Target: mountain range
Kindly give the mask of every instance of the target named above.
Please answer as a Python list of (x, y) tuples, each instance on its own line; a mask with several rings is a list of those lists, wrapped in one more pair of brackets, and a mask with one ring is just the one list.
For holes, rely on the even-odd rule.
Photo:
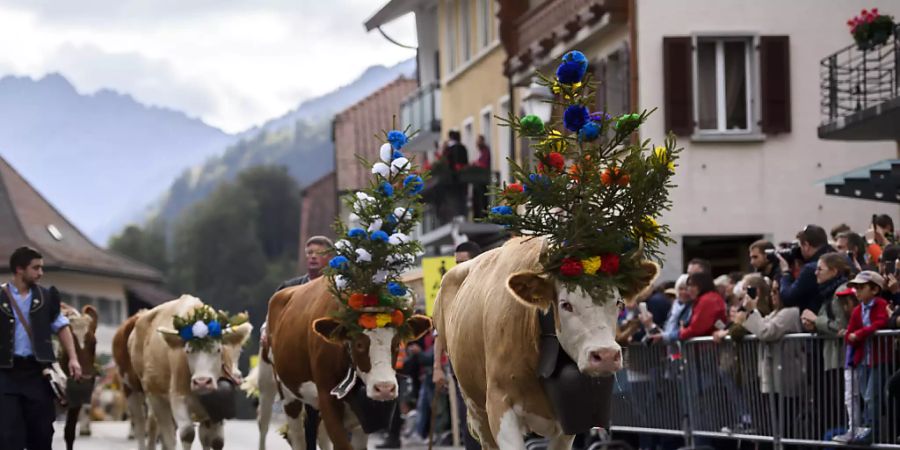
[(292, 110), (257, 127), (232, 135), (176, 110), (143, 105), (129, 95), (103, 89), (91, 94), (80, 94), (61, 74), (49, 74), (39, 79), (11, 76), (0, 79), (0, 154), (73, 223), (101, 245), (128, 223), (143, 221), (155, 216), (171, 221), (222, 182), (231, 179), (244, 168), (262, 164), (285, 165), (302, 186), (329, 172), (333, 165), (330, 122), (334, 114), (350, 106), (401, 75), (410, 76), (415, 73), (415, 60), (411, 59), (391, 67), (375, 66), (369, 68), (354, 81), (325, 95), (305, 101)]

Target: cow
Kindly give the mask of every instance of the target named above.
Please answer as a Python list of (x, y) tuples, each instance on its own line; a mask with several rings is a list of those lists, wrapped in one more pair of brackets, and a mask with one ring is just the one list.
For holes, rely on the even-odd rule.
[(579, 288), (569, 292), (556, 278), (543, 273), (540, 261), (549, 241), (544, 237), (515, 237), (501, 246), (453, 268), (443, 277), (434, 308), (435, 327), (441, 344), (447, 351), (468, 409), (468, 424), (486, 449), (525, 449), (524, 436), (529, 430), (551, 439), (549, 448), (553, 450), (570, 449), (575, 435), (565, 435), (539, 379), (539, 313), (553, 311), (560, 348), (574, 361), (582, 374), (594, 377), (611, 376), (622, 367), (621, 347), (615, 342), (616, 319), (622, 299), (634, 297), (652, 283), (660, 269), (650, 261), (640, 261), (641, 274), (634, 285), (622, 290), (610, 288), (607, 298), (594, 300)]
[[(271, 297), (268, 307), (268, 340), (271, 350), (271, 359), (285, 404), (285, 411), (288, 416), (288, 438), (294, 450), (305, 450), (303, 423), (300, 416), (304, 403), (317, 408), (335, 450), (365, 450), (368, 438), (356, 422), (357, 418), (345, 403), (330, 393), (350, 374), (354, 374), (364, 383), (367, 397), (379, 401), (391, 401), (397, 399), (398, 387), (394, 365), (401, 341), (417, 339), (430, 330), (431, 322), (427, 316), (415, 315), (407, 319), (412, 332), (405, 336), (400, 336), (395, 328), (378, 328), (353, 335), (332, 315), (338, 310), (339, 304), (329, 289), (331, 283), (327, 277), (320, 277), (306, 284), (280, 290)], [(352, 440), (347, 437), (352, 432)]]
[[(237, 385), (240, 374), (237, 365), (242, 345), (250, 336), (253, 327), (248, 323), (223, 329), (221, 341), (213, 341), (209, 348), (195, 349), (191, 341), (186, 343), (172, 327), (174, 316), (186, 317), (205, 304), (199, 299), (188, 294), (160, 305), (129, 320), (121, 327), (114, 340), (114, 356), (129, 390), (129, 409), (135, 424), (135, 437), (140, 448), (144, 449), (147, 418), (143, 411), (145, 397), (154, 417), (165, 450), (175, 450), (176, 430), (184, 448), (189, 448), (194, 438), (194, 417), (200, 421), (199, 437), (203, 449), (221, 449), (224, 445), (224, 434), (221, 420), (213, 421), (198, 400), (197, 395), (214, 391), (220, 378), (231, 378)], [(149, 440), (148, 444), (152, 447), (155, 441)]]
[[(79, 363), (82, 368), (82, 379), (91, 382), (96, 375), (95, 371), (96, 339), (95, 335), (98, 322), (98, 315), (96, 309), (90, 305), (85, 305), (80, 313), (76, 308), (61, 302), (61, 312), (69, 321), (73, 336), (74, 344)], [(64, 434), (67, 450), (72, 450), (74, 445), (76, 425), (81, 418), (80, 435), (85, 436), (90, 436), (90, 399), (88, 398), (86, 403), (70, 398), (66, 408), (67, 413)], [(60, 348), (58, 355), (61, 367), (65, 371), (67, 376), (72, 376), (68, 372), (68, 354)]]

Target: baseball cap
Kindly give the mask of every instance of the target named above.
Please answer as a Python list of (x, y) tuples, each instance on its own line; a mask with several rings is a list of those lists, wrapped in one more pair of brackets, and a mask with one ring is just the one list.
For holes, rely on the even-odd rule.
[(859, 273), (854, 279), (847, 283), (849, 287), (850, 286), (860, 285), (868, 283), (874, 283), (882, 289), (884, 289), (885, 284), (885, 280), (881, 275), (876, 272), (867, 270)]
[(855, 295), (856, 293), (855, 289), (852, 287), (847, 287), (846, 289), (839, 291), (835, 292), (835, 295), (840, 296), (844, 296)]

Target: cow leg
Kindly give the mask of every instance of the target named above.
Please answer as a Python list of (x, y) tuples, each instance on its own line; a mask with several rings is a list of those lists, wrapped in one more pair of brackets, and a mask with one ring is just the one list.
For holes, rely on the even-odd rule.
[(499, 449), (502, 450), (526, 450), (524, 436), (526, 431), (523, 426), (522, 419), (504, 400), (502, 396), (496, 392), (488, 392), (488, 398), (487, 411), (491, 430)]
[(148, 394), (152, 414), (155, 416), (162, 443), (163, 450), (176, 450), (176, 434), (175, 421), (169, 401), (167, 396), (155, 394)]
[(317, 438), (317, 442), (320, 450), (333, 450), (333, 446), (326, 429), (324, 421), (320, 421), (318, 427)]
[(78, 407), (69, 407), (67, 410), (66, 421), (64, 431), (64, 437), (67, 450), (72, 450), (75, 437), (75, 430), (77, 423), (80, 410), (80, 406)]
[(155, 450), (157, 442), (159, 439), (159, 431), (157, 421), (155, 416), (150, 412), (147, 417), (147, 446), (148, 450)]
[(551, 438), (548, 445), (547, 450), (571, 450), (574, 441), (575, 435), (570, 435), (560, 434), (555, 437)]
[(199, 431), (199, 436), (202, 447), (205, 450), (221, 450), (224, 446), (224, 429), (222, 420), (218, 422), (206, 421), (200, 422)]
[(90, 405), (84, 405), (81, 409), (79, 425), (79, 436), (91, 436), (91, 422), (90, 413), (91, 409)]
[[(318, 398), (320, 410), (320, 417), (324, 424), (333, 445), (333, 450), (354, 450), (352, 446), (343, 423), (343, 402), (333, 396), (327, 391), (320, 389)], [(316, 383), (321, 386), (322, 384)]]
[(145, 396), (143, 392), (132, 392), (127, 399), (127, 404), (133, 427), (134, 438), (138, 445), (138, 450), (145, 450), (147, 445), (145, 428), (147, 423), (147, 417), (145, 409)]
[(178, 429), (178, 433), (184, 450), (189, 450), (195, 437), (195, 428), (194, 423), (190, 415), (186, 396), (172, 394), (170, 397), (171, 410)]
[(467, 412), (467, 424), (474, 433), (473, 436), (477, 437), (483, 449), (498, 449), (491, 430), (490, 425), (486, 411), (482, 408), (466, 400)]
[(367, 450), (368, 436), (363, 431), (360, 423), (357, 417), (347, 405), (344, 405), (344, 427), (346, 430), (350, 430), (351, 438), (351, 444), (354, 450)]
[(259, 397), (258, 416), (259, 440), (259, 450), (265, 450), (266, 437), (270, 423), (272, 414), (272, 410), (276, 394), (276, 388), (273, 370), (273, 366), (261, 360), (258, 367), (258, 381)]
[(287, 439), (293, 450), (306, 450), (305, 425), (305, 406), (298, 398), (285, 404), (284, 409), (287, 419)]

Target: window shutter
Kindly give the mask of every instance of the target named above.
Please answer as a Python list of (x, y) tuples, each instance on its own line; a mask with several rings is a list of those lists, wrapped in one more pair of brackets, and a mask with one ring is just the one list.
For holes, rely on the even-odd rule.
[(594, 64), (594, 81), (599, 83), (595, 93), (595, 111), (602, 111), (606, 112), (607, 100), (607, 82), (608, 84), (606, 66), (607, 64), (606, 59), (602, 59)]
[(682, 137), (692, 135), (694, 127), (692, 81), (692, 45), (690, 37), (663, 37), (663, 44), (664, 108), (665, 128)]
[(790, 73), (789, 42), (789, 36), (761, 36), (759, 45), (760, 57), (761, 105), (761, 118), (760, 125), (764, 133), (782, 133), (791, 131)]
[(620, 104), (623, 106), (622, 114), (633, 112), (632, 109), (635, 105), (631, 105), (630, 89), (631, 85), (630, 70), (630, 53), (627, 44), (623, 45), (617, 52), (620, 65), (620, 69), (619, 73), (621, 86), (620, 93), (622, 97)]

